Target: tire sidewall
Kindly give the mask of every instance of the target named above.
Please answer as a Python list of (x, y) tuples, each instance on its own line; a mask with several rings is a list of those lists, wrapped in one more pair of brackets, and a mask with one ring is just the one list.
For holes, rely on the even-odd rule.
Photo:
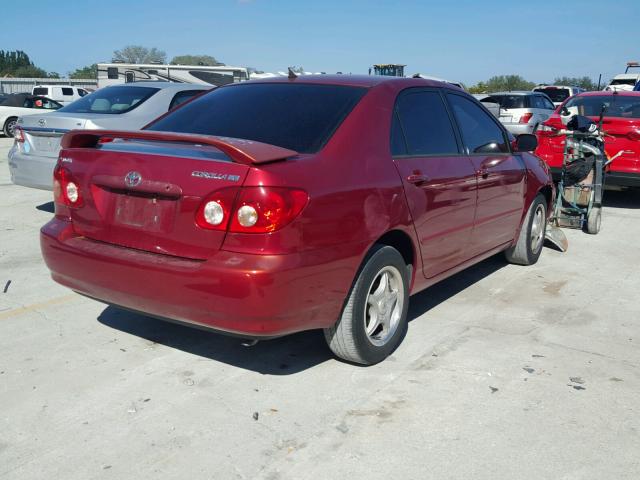
[(8, 137), (12, 137), (13, 133), (10, 128), (10, 127), (13, 123), (13, 127), (14, 129), (17, 122), (17, 118), (11, 118), (6, 121), (6, 122), (3, 129), (4, 134)]
[[(360, 272), (352, 294), (354, 298), (352, 314), (352, 330), (354, 342), (360, 357), (369, 364), (379, 363), (392, 353), (402, 341), (407, 331), (407, 316), (409, 300), (409, 273), (403, 258), (397, 250), (388, 246), (382, 246), (376, 248), (370, 256)], [(403, 280), (404, 302), (398, 327), (392, 337), (385, 345), (377, 346), (371, 343), (366, 333), (365, 324), (365, 310), (369, 287), (381, 269), (387, 266), (394, 266), (400, 273)]]
[(526, 235), (525, 239), (528, 258), (531, 264), (536, 263), (540, 256), (544, 247), (544, 236), (536, 252), (533, 251), (531, 245), (531, 232), (536, 210), (540, 204), (544, 210), (543, 214), (544, 222), (544, 230), (546, 233), (547, 221), (547, 206), (545, 198), (541, 195), (536, 196), (531, 205), (526, 226)]

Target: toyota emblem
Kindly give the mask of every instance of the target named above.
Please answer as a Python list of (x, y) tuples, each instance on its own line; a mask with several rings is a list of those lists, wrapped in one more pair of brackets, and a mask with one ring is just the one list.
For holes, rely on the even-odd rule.
[(140, 173), (135, 171), (130, 171), (125, 177), (125, 184), (129, 187), (134, 187), (140, 184), (142, 180)]
[(46, 124), (46, 120), (43, 118), (39, 119), (38, 122), (39, 126), (44, 127)]

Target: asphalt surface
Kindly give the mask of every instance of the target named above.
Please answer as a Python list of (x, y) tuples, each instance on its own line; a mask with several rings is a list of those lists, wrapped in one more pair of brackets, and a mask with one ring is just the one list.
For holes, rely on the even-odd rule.
[(499, 255), (411, 298), (409, 332), (403, 344), (385, 363), (369, 368), (352, 366), (332, 358), (320, 332), (308, 332), (244, 348), (237, 340), (136, 315), (86, 299), (52, 282), (40, 256), (38, 230), (52, 215), (51, 193), (11, 185), (7, 168), (8, 139), (0, 138), (0, 478), (5, 479), (334, 479), (636, 479), (640, 477), (640, 319), (638, 303), (640, 251), (640, 193), (607, 191), (602, 232), (596, 236), (566, 230), (571, 249), (565, 254), (546, 248), (539, 263), (531, 268), (507, 265)]

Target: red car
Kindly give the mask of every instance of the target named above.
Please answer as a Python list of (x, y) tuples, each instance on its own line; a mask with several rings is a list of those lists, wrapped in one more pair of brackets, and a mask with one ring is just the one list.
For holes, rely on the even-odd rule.
[(561, 118), (561, 112), (586, 116), (597, 122), (604, 105), (603, 130), (609, 135), (605, 140), (606, 157), (611, 158), (622, 151), (623, 153), (609, 165), (606, 177), (606, 183), (611, 185), (640, 187), (640, 92), (613, 92), (597, 91), (579, 94), (566, 100), (547, 121), (540, 125), (536, 133), (538, 138), (538, 146), (535, 152), (538, 156), (546, 161), (555, 175), (559, 175), (562, 165), (565, 139), (564, 135), (557, 136), (556, 132), (564, 127)]
[(221, 87), (174, 110), (138, 132), (74, 131), (65, 135), (54, 176), (56, 216), (41, 229), (42, 252), (54, 280), (95, 299), (165, 319), (197, 325), (250, 338), (267, 338), (310, 329), (323, 329), (329, 346), (340, 358), (367, 365), (381, 361), (397, 347), (406, 332), (409, 296), (502, 250), (516, 264), (533, 264), (541, 253), (547, 216), (555, 191), (545, 163), (528, 152), (535, 149), (535, 135), (524, 135), (514, 142), (497, 120), (475, 99), (454, 86), (422, 79), (346, 76), (311, 76), (248, 82)]

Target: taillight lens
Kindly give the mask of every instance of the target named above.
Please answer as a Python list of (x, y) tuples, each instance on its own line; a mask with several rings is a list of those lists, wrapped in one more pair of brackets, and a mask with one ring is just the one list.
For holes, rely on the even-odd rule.
[(203, 228), (213, 230), (227, 230), (234, 233), (269, 233), (280, 229), (287, 225), (301, 212), (308, 202), (308, 194), (303, 190), (278, 187), (245, 187), (240, 189), (232, 188), (222, 189), (211, 194), (202, 202), (196, 214), (196, 224)]
[(16, 126), (15, 128), (14, 126), (14, 137), (17, 143), (24, 143), (25, 141), (24, 132), (22, 128)]
[(67, 169), (59, 165), (57, 165), (54, 170), (53, 189), (55, 202), (69, 207), (76, 208), (83, 206), (83, 200), (78, 182), (73, 177)]
[(627, 138), (628, 138), (633, 141), (640, 141), (640, 131), (636, 130), (633, 130), (627, 133)]
[(237, 195), (238, 188), (227, 188), (215, 192), (208, 196), (202, 203), (196, 213), (196, 224), (202, 228), (213, 230), (226, 230), (230, 219), (234, 201)]
[(266, 233), (278, 230), (290, 223), (301, 212), (308, 202), (308, 194), (302, 190), (277, 187), (247, 187), (242, 189), (236, 204), (235, 213), (231, 220), (229, 231), (237, 233)]
[(533, 115), (533, 113), (524, 113), (520, 118), (519, 123), (522, 124), (526, 124), (529, 122)]

